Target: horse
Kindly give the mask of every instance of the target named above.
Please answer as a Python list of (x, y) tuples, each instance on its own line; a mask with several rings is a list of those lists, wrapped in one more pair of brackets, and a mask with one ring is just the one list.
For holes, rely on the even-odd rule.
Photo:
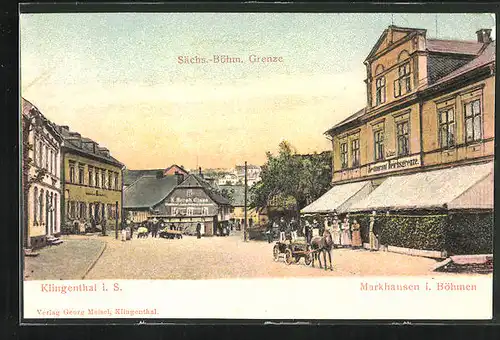
[(312, 267), (314, 267), (314, 261), (317, 257), (321, 270), (322, 266), (321, 259), (320, 255), (323, 254), (324, 262), (325, 264), (324, 269), (327, 270), (327, 266), (326, 255), (328, 252), (328, 256), (330, 265), (330, 270), (333, 270), (332, 265), (331, 256), (331, 252), (333, 245), (333, 241), (331, 233), (327, 230), (325, 230), (322, 237), (317, 236), (312, 239), (310, 244), (311, 248), (314, 252), (312, 259)]

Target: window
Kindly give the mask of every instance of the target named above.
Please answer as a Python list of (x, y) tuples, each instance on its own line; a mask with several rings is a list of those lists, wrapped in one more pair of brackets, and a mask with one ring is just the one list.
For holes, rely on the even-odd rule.
[(409, 154), (409, 138), (408, 121), (404, 121), (404, 122), (397, 123), (397, 152), (398, 156), (405, 156)]
[(79, 174), (78, 176), (79, 184), (83, 185), (84, 183), (84, 166), (83, 164), (79, 166)]
[(44, 145), (44, 168), (48, 170), (49, 157), (48, 153), (48, 149), (46, 145)]
[(76, 202), (74, 201), (72, 201), (70, 207), (71, 211), (70, 209), (70, 215), (72, 218), (76, 218)]
[(39, 207), (38, 202), (39, 197), (38, 194), (38, 188), (36, 187), (34, 187), (34, 203), (33, 205), (34, 209), (33, 213), (34, 217), (33, 216), (34, 221), (34, 225), (38, 225), (38, 217), (37, 215)]
[(360, 164), (360, 143), (359, 139), (355, 139), (351, 141), (352, 159), (352, 166), (355, 167), (359, 166)]
[(341, 163), (341, 167), (342, 169), (347, 168), (348, 164), (348, 156), (347, 143), (341, 143), (340, 148)]
[(44, 213), (43, 215), (44, 209), (44, 190), (42, 189), (40, 190), (39, 203), (39, 213), (40, 223), (43, 224), (43, 219)]
[(187, 215), (189, 216), (193, 216), (194, 214), (194, 208), (192, 207), (188, 207), (187, 210)]
[(84, 202), (80, 202), (79, 205), (80, 205), (79, 210), (79, 217), (82, 218), (87, 218), (86, 204)]
[(112, 172), (110, 171), (108, 171), (108, 189), (112, 189), (113, 180), (112, 179)]
[(481, 129), (482, 131), (481, 115), (480, 100), (475, 100), (464, 105), (465, 117), (465, 127), (466, 143), (474, 142), (480, 140), (482, 137)]
[(394, 85), (394, 93), (395, 97), (398, 97), (407, 93), (411, 91), (411, 85), (410, 64), (406, 63), (398, 67), (398, 79), (395, 80)]
[(90, 187), (93, 187), (94, 185), (93, 168), (90, 165), (88, 168), (88, 176), (89, 180), (88, 183)]
[(202, 213), (203, 215), (207, 215), (209, 214), (209, 210), (208, 207), (203, 207), (202, 209)]
[(105, 170), (101, 170), (101, 184), (103, 189), (107, 188), (106, 187), (106, 174)]
[(52, 161), (52, 150), (50, 149), (48, 149), (47, 166), (47, 171), (48, 173), (52, 173), (52, 169), (51, 165), (53, 164)]
[(53, 161), (53, 173), (56, 177), (57, 175), (57, 150), (54, 154)]
[(449, 108), (439, 111), (439, 136), (440, 144), (441, 148), (446, 148), (451, 147), (455, 145), (455, 125), (454, 108)]
[(384, 140), (384, 135), (382, 130), (379, 130), (374, 132), (374, 149), (375, 161), (381, 160), (384, 159), (384, 143), (383, 138)]
[(100, 187), (100, 182), (99, 169), (96, 168), (95, 171), (95, 185), (96, 187)]
[(386, 100), (386, 84), (385, 77), (383, 76), (377, 79), (376, 80), (376, 105), (379, 105), (385, 102)]
[(192, 189), (188, 189), (187, 192), (187, 196), (188, 198), (192, 197), (193, 192)]
[(58, 222), (58, 195), (56, 194), (54, 194), (54, 223), (56, 227), (58, 225), (57, 220)]
[(42, 145), (40, 141), (38, 141), (36, 149), (36, 165), (40, 167), (42, 166)]
[(118, 174), (116, 173), (114, 173), (114, 186), (115, 190), (118, 190)]
[(70, 183), (76, 183), (75, 174), (75, 163), (71, 162), (69, 164), (70, 177)]

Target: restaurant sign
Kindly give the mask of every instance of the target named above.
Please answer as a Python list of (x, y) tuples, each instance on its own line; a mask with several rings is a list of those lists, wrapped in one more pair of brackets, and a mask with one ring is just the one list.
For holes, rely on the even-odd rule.
[(210, 203), (209, 199), (207, 198), (201, 198), (197, 197), (191, 198), (186, 198), (176, 197), (170, 199), (170, 203), (183, 204), (192, 204), (190, 203), (199, 204)]
[(418, 155), (413, 156), (398, 158), (376, 163), (368, 166), (368, 174), (381, 173), (400, 170), (403, 169), (419, 167), (421, 165), (420, 160), (420, 156)]

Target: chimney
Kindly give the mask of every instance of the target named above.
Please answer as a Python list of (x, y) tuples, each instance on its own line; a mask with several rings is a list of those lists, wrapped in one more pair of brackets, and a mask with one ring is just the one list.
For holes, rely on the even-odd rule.
[(491, 29), (481, 29), (476, 32), (477, 35), (477, 39), (479, 43), (488, 43), (492, 42), (491, 35)]
[(202, 179), (203, 178), (202, 169), (203, 168), (199, 167), (199, 175)]

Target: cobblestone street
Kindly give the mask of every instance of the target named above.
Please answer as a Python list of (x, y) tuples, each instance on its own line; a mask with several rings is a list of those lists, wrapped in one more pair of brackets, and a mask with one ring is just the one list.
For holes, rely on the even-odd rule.
[(430, 275), (437, 276), (453, 274), (436, 273), (430, 270), (436, 261), (431, 259), (409, 256), (386, 252), (371, 252), (364, 250), (356, 250), (340, 249), (332, 251), (334, 271), (326, 271), (304, 265), (303, 259), (299, 264), (286, 265), (283, 261), (275, 262), (272, 257), (272, 243), (253, 241), (245, 243), (237, 236), (201, 238), (187, 236), (179, 240), (170, 240), (157, 238), (135, 239), (131, 241), (123, 242), (107, 236), (108, 245), (102, 256), (84, 279), (205, 279), (240, 278), (334, 276), (374, 275)]

